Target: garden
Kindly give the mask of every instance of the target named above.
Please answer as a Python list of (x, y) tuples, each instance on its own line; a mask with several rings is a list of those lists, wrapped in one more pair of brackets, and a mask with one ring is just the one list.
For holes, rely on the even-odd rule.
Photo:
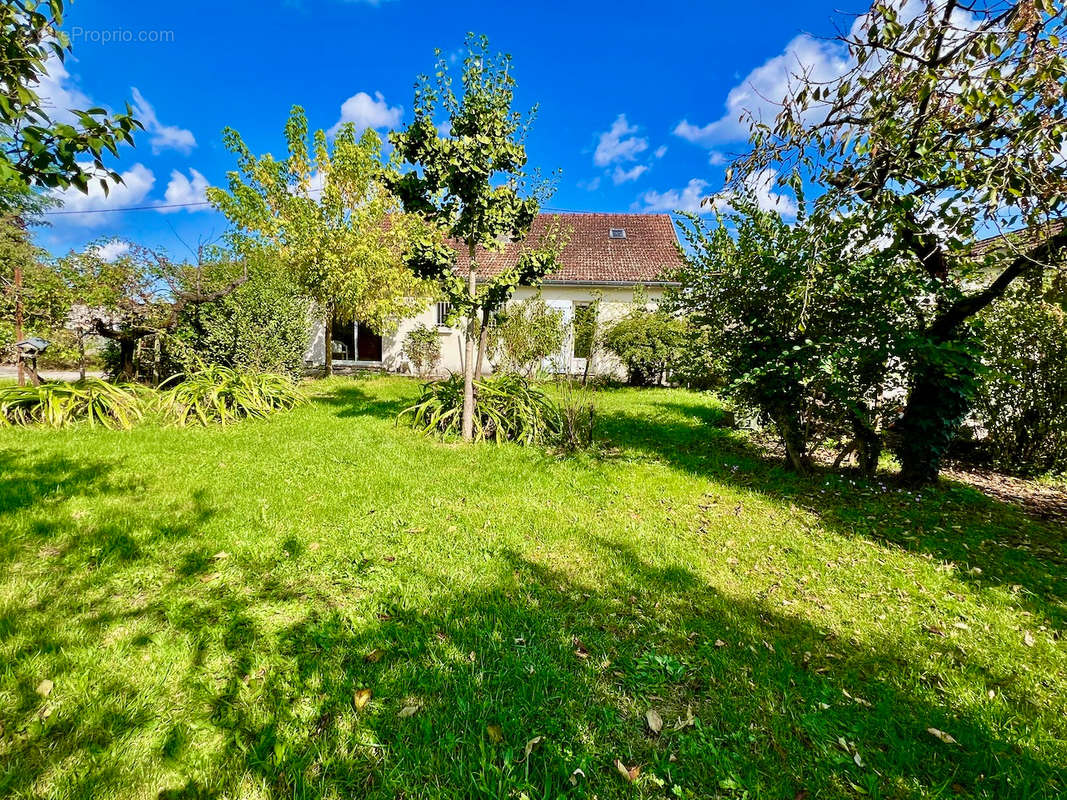
[[(598, 293), (571, 319), (547, 303), (537, 288), (560, 269), (570, 233), (558, 217), (536, 238), (529, 233), (553, 189), (525, 152), (532, 115), (515, 111), (515, 65), (476, 34), (417, 80), (411, 120), (382, 139), (373, 127), (313, 130), (299, 105), (284, 124), (285, 156), (255, 153), (235, 128), (222, 133), (235, 168), (205, 195), (229, 227), (182, 259), (148, 246), (102, 240), (58, 257), (39, 247), (34, 232), (59, 190), (123, 180), (104, 161), (145, 129), (133, 112), (78, 111), (76, 125), (54, 122), (36, 89), (50, 59), (67, 52), (59, 0), (43, 12), (3, 9), (0, 21), (16, 58), (4, 62), (0, 149), (0, 333), (19, 380), (0, 379), (0, 796), (20, 798), (734, 798), (1047, 798), (1067, 795), (1067, 280), (1067, 158), (1067, 31), (1063, 8), (1039, 2), (956, 17), (956, 4), (932, 2), (912, 14), (878, 3), (840, 38), (852, 65), (836, 83), (798, 75), (773, 121), (750, 118), (751, 142), (703, 213), (676, 214), (680, 262), (654, 303), (638, 285), (626, 307), (608, 315)], [(462, 370), (442, 375), (438, 328), (406, 328), (401, 374), (334, 374), (333, 323), (389, 334), (431, 305), (462, 335)], [(772, 173), (798, 204), (790, 219), (764, 202)], [(48, 365), (78, 370), (78, 380), (41, 380)], [(489, 256), (513, 244), (517, 258), (494, 271)]]

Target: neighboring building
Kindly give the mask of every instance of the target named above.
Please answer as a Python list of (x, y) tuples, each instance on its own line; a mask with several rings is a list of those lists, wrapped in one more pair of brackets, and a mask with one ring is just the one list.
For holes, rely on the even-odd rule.
[[(640, 286), (649, 303), (658, 303), (668, 282), (664, 278), (681, 265), (681, 254), (673, 222), (667, 214), (628, 214), (570, 213), (538, 215), (531, 228), (529, 239), (536, 242), (554, 221), (561, 225), (567, 242), (559, 258), (560, 268), (545, 279), (539, 287), (517, 289), (513, 303), (539, 292), (548, 306), (561, 310), (568, 323), (599, 295), (601, 324), (625, 314), (633, 302), (635, 289)], [(441, 338), (441, 372), (462, 372), (464, 344), (461, 328), (447, 325), (448, 308), (446, 303), (432, 303), (421, 313), (402, 321), (395, 332), (381, 337), (360, 323), (335, 323), (332, 332), (335, 369), (381, 369), (400, 373), (411, 371), (401, 350), (405, 335), (419, 324), (436, 327)], [(515, 264), (522, 247), (521, 243), (509, 243), (500, 251), (479, 250), (477, 257), (481, 273), (490, 275)], [(575, 352), (573, 331), (552, 362), (569, 372), (579, 373), (585, 370), (585, 353)], [(324, 330), (318, 325), (305, 358), (310, 366), (324, 365)], [(610, 357), (597, 356), (590, 371), (601, 374), (622, 374), (620, 365)]]

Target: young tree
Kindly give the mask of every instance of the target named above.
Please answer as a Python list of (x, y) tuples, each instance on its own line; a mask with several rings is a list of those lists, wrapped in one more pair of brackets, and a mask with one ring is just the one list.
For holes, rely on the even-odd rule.
[[(124, 113), (111, 116), (102, 108), (83, 110), (65, 109), (74, 119), (73, 124), (53, 119), (48, 108), (50, 98), (38, 95), (39, 84), (48, 71), (50, 61), (61, 64), (71, 45), (61, 28), (64, 11), (64, 0), (15, 0), (0, 4), (0, 130), (0, 187), (32, 187), (65, 188), (71, 186), (87, 191), (91, 181), (97, 179), (106, 193), (110, 182), (122, 183), (119, 174), (105, 167), (103, 160), (105, 151), (116, 156), (119, 143), (133, 143), (133, 132), (143, 127), (134, 117), (128, 104)], [(11, 210), (4, 202), (12, 197), (8, 191), (0, 191), (0, 209)]]
[(326, 335), (326, 374), (332, 372), (331, 322), (336, 318), (344, 321), (359, 320), (380, 331), (397, 318), (418, 309), (425, 291), (404, 264), (404, 256), (418, 220), (403, 213), (384, 180), (381, 165), (381, 140), (372, 128), (358, 137), (354, 124), (343, 124), (331, 146), (324, 130), (316, 131), (309, 149), (307, 123), (303, 109), (294, 106), (285, 129), (289, 157), (279, 162), (269, 154), (254, 157), (237, 132), (228, 128), (224, 136), (227, 147), (237, 155), (239, 170), (229, 173), (229, 191), (209, 187), (208, 197), (233, 225), (231, 239), (235, 250), (246, 254), (263, 248), (287, 267), (299, 287), (315, 303), (322, 316)]
[[(438, 64), (434, 81), (423, 75), (416, 84), (414, 121), (405, 130), (389, 135), (400, 161), (414, 168), (393, 176), (392, 185), (408, 211), (416, 213), (431, 226), (409, 251), (409, 265), (418, 276), (436, 281), (458, 315), (466, 317), (462, 435), (467, 442), (473, 438), (474, 380), (479, 379), (488, 345), (489, 321), (519, 286), (534, 286), (554, 268), (559, 244), (559, 232), (551, 230), (542, 241), (524, 249), (516, 265), (495, 275), (479, 274), (478, 249), (497, 250), (526, 236), (538, 210), (545, 187), (540, 185), (524, 198), (526, 154), (524, 140), (533, 112), (525, 119), (512, 109), (514, 86), (510, 56), (490, 53), (487, 39), (469, 34), (460, 94), (453, 89), (447, 62), (437, 50)], [(444, 238), (457, 242), (464, 248), (466, 260), (463, 270), (457, 270), (457, 252)]]
[[(1052, 0), (968, 4), (953, 0), (922, 0), (912, 3), (878, 2), (839, 38), (851, 66), (839, 80), (822, 84), (806, 73), (795, 75), (791, 91), (773, 124), (753, 123), (753, 152), (738, 165), (735, 183), (768, 168), (782, 169), (826, 190), (817, 205), (838, 214), (860, 217), (869, 240), (888, 235), (895, 250), (917, 264), (931, 280), (931, 307), (923, 312), (920, 331), (925, 344), (912, 352), (907, 404), (896, 426), (903, 481), (918, 484), (936, 479), (941, 458), (973, 398), (977, 350), (972, 317), (999, 298), (1019, 276), (1047, 269), (1063, 261), (1067, 230), (1055, 221), (1067, 211), (1067, 90), (1067, 31), (1065, 6)], [(984, 232), (1022, 226), (1030, 230), (1002, 259), (973, 257), (973, 244)]]

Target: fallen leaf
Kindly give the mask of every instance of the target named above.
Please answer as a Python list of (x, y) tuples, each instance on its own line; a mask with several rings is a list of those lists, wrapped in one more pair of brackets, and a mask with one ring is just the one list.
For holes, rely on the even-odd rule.
[(1035, 643), (1035, 639), (1029, 630), (1024, 632), (1023, 643), (1028, 647), (1033, 647)]
[(51, 692), (54, 686), (53, 680), (48, 679), (43, 679), (36, 688), (36, 692), (43, 697), (47, 697)]
[(229, 557), (229, 554), (224, 551), (221, 551), (212, 556), (212, 560), (223, 560)]
[(646, 714), (646, 721), (651, 731), (658, 734), (662, 729), (663, 723), (661, 716), (654, 709), (650, 709)]
[(308, 549), (312, 551), (316, 551), (320, 549), (320, 542), (314, 541), (308, 545)]
[(367, 688), (363, 688), (356, 691), (354, 695), (353, 702), (356, 709), (360, 711), (366, 707), (372, 698), (372, 691)]
[(396, 562), (394, 561), (396, 560), (395, 556), (389, 555), (385, 556), (384, 556), (383, 560), (388, 563)]
[(714, 647), (721, 648), (726, 646), (726, 642), (720, 639), (716, 639), (714, 643)]
[(864, 764), (860, 755), (857, 751), (853, 757), (853, 759), (857, 766), (863, 768)]
[(398, 716), (401, 718), (405, 718), (413, 716), (418, 710), (418, 706), (410, 705), (412, 706), (406, 706), (399, 712)]
[(807, 800), (809, 793), (807, 790), (801, 790), (794, 795), (794, 800)]
[(692, 726), (695, 722), (695, 718), (692, 712), (691, 706), (687, 708), (687, 715), (685, 719), (680, 718), (679, 717), (674, 726), (674, 730), (678, 731), (688, 726)]
[(573, 787), (578, 785), (578, 777), (586, 778), (584, 771), (577, 767), (571, 774), (569, 779)]
[(487, 725), (487, 733), (491, 743), (496, 744), (503, 742), (504, 738), (502, 729), (499, 725), (493, 724)]
[(538, 744), (543, 741), (543, 736), (538, 736), (529, 740), (526, 744), (524, 751), (523, 760), (527, 759)]
[(572, 637), (572, 643), (574, 647), (574, 652), (577, 657), (581, 659), (587, 659), (590, 655), (578, 637)]
[(205, 583), (210, 582), (218, 578), (221, 574), (216, 572), (216, 573), (207, 574), (200, 577), (200, 581)]
[(957, 744), (957, 741), (949, 734), (936, 728), (930, 727), (926, 731), (936, 738), (947, 744)]
[(626, 767), (621, 760), (616, 759), (615, 764), (616, 768), (625, 780), (630, 783), (634, 782), (640, 775), (640, 766), (635, 766), (631, 768)]

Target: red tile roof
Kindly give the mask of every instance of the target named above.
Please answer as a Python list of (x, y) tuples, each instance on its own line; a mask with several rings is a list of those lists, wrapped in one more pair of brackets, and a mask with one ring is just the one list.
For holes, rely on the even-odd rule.
[[(566, 243), (559, 258), (560, 268), (546, 278), (545, 282), (619, 283), (632, 284), (666, 281), (666, 274), (682, 265), (676, 232), (671, 218), (665, 214), (555, 213), (541, 213), (533, 221), (527, 241), (535, 244), (548, 231), (551, 223), (558, 223)], [(498, 251), (478, 250), (477, 257), (480, 274), (494, 274), (515, 264), (523, 246), (523, 242), (511, 242)], [(464, 248), (459, 247), (458, 270), (465, 272), (466, 261)], [(610, 238), (611, 229), (625, 230), (625, 238)]]

